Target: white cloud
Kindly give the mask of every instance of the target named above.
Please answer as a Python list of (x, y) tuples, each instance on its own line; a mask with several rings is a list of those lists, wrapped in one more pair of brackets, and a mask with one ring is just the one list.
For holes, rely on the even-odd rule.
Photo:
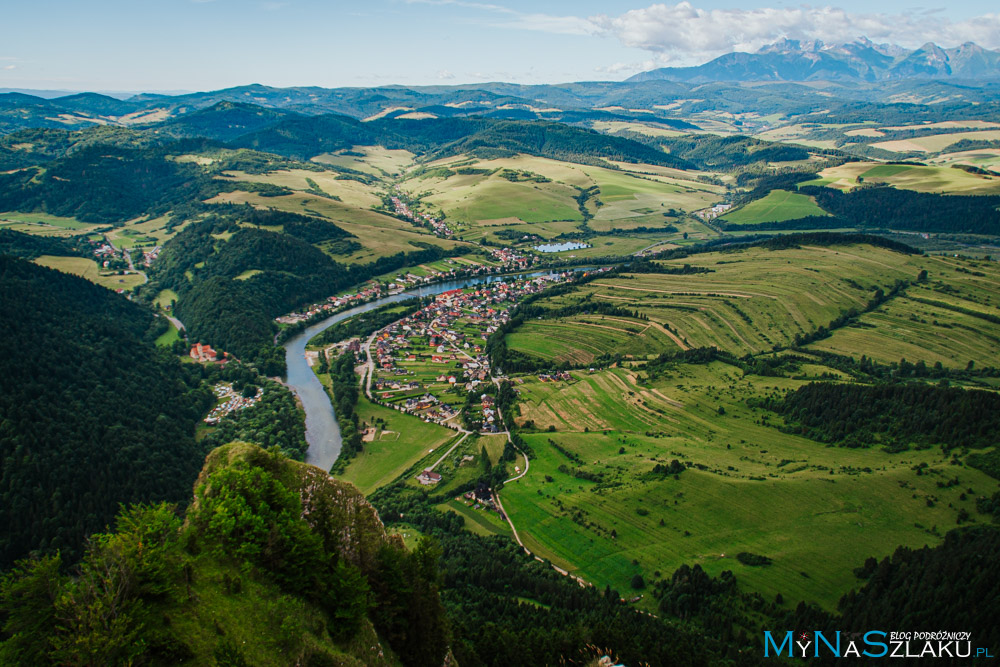
[(890, 15), (878, 13), (856, 14), (834, 7), (765, 7), (753, 9), (700, 9), (685, 1), (674, 5), (656, 4), (626, 12), (618, 16), (598, 15), (588, 19), (602, 34), (619, 39), (624, 45), (656, 53), (672, 61), (698, 62), (731, 51), (752, 51), (783, 37), (802, 40), (821, 40), (828, 43), (848, 42), (865, 35), (875, 41), (886, 41), (913, 47), (932, 40), (948, 47), (971, 40), (989, 48), (1000, 46), (1000, 14), (990, 14), (960, 22), (953, 22), (926, 12)]
[(455, 74), (448, 70), (439, 70), (437, 73), (437, 78), (441, 80), (450, 80), (455, 78)]
[(3, 66), (3, 69), (6, 70), (12, 70), (16, 69), (16, 66), (12, 64), (8, 65)]
[[(916, 47), (930, 40), (948, 48), (971, 40), (987, 48), (1000, 48), (1000, 14), (993, 13), (955, 23), (942, 16), (939, 9), (919, 9), (899, 14), (873, 13), (854, 13), (832, 6), (761, 7), (750, 9), (700, 9), (687, 0), (672, 5), (661, 3), (631, 10), (619, 15), (571, 16), (520, 12), (498, 4), (468, 0), (401, 0), (407, 4), (460, 7), (495, 15), (489, 23), (494, 26), (559, 34), (604, 36), (618, 39), (623, 45), (651, 52), (659, 65), (682, 62), (698, 63), (731, 51), (754, 51), (779, 39), (818, 40), (828, 43), (850, 42), (864, 36), (876, 41)], [(623, 72), (632, 67), (627, 64), (620, 63), (607, 67)]]
[(524, 13), (501, 5), (463, 0), (403, 0), (405, 4), (416, 5), (447, 6), (478, 10), (503, 16), (508, 18), (488, 22), (494, 26), (561, 34), (575, 34), (579, 35), (594, 34), (602, 30), (589, 19), (576, 16), (560, 16), (538, 13)]
[(543, 14), (518, 14), (514, 19), (494, 24), (503, 27), (507, 27), (519, 29), (545, 32), (557, 34), (582, 35), (592, 35), (602, 33), (602, 28), (590, 19), (572, 16), (558, 16)]

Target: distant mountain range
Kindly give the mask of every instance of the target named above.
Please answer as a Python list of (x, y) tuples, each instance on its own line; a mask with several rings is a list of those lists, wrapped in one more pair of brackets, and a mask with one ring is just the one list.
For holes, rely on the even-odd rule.
[[(304, 117), (332, 115), (363, 121), (477, 118), (516, 121), (546, 121), (618, 132), (636, 123), (684, 132), (707, 128), (702, 124), (719, 121), (748, 132), (773, 122), (759, 119), (775, 115), (807, 122), (831, 122), (834, 115), (843, 123), (870, 121), (896, 124), (939, 120), (943, 117), (995, 121), (1000, 111), (1000, 53), (969, 45), (946, 51), (930, 45), (914, 51), (863, 41), (838, 46), (785, 41), (766, 47), (756, 54), (733, 53), (698, 67), (654, 70), (623, 82), (601, 81), (530, 85), (496, 82), (448, 86), (348, 88), (294, 87), (278, 88), (256, 84), (179, 95), (141, 94), (125, 98), (89, 92), (52, 96), (51, 91), (0, 93), (0, 136), (32, 128), (86, 129), (97, 126), (124, 127), (174, 137), (204, 137), (226, 142), (287, 120), (292, 126)], [(947, 79), (933, 76), (938, 70), (950, 72)]]
[(655, 69), (635, 75), (628, 80), (635, 82), (658, 80), (694, 83), (768, 81), (802, 82), (809, 81), (848, 81), (871, 82), (910, 79), (956, 79), (969, 80), (1000, 79), (1000, 51), (988, 50), (970, 42), (948, 50), (929, 42), (914, 51), (890, 44), (876, 44), (864, 37), (854, 42), (843, 44), (825, 44), (820, 41), (801, 41), (785, 39), (764, 47), (755, 53), (732, 52), (699, 66)]

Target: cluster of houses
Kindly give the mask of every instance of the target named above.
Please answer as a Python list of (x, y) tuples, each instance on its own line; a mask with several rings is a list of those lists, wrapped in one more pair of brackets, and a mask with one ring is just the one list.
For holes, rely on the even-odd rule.
[(536, 255), (527, 255), (513, 248), (507, 247), (502, 248), (493, 248), (489, 251), (493, 259), (500, 262), (507, 269), (527, 269), (533, 264), (539, 262), (540, 258)]
[(148, 268), (157, 260), (162, 248), (159, 244), (147, 250), (139, 251), (142, 255), (142, 263)]
[(118, 251), (111, 245), (105, 241), (96, 242), (93, 253), (98, 259), (109, 259), (118, 255)]
[(380, 283), (372, 281), (366, 284), (364, 288), (355, 293), (345, 295), (328, 297), (324, 302), (313, 304), (301, 311), (289, 313), (275, 318), (276, 322), (283, 324), (294, 324), (309, 320), (321, 314), (332, 314), (337, 311), (350, 306), (359, 305), (383, 296), (385, 291)]
[(540, 374), (536, 377), (542, 382), (550, 382), (571, 381), (573, 376), (567, 371), (561, 371), (545, 374)]
[[(420, 224), (427, 224), (432, 228), (437, 236), (442, 237), (452, 237), (453, 231), (443, 220), (439, 220), (428, 214), (413, 211), (407, 203), (399, 196), (391, 196), (391, 200), (396, 215), (411, 220)], [(401, 188), (397, 185), (395, 189), (402, 194)]]
[(710, 220), (718, 217), (733, 208), (733, 204), (724, 203), (722, 204), (718, 204), (712, 207), (698, 211), (694, 214), (703, 220)]
[(204, 422), (209, 425), (215, 425), (232, 412), (249, 407), (260, 401), (264, 390), (258, 386), (255, 396), (247, 398), (235, 392), (230, 383), (220, 383), (212, 389), (216, 396), (221, 402), (204, 418)]
[(113, 269), (124, 268), (127, 264), (122, 251), (110, 244), (107, 240), (102, 238), (101, 240), (92, 242), (93, 248), (93, 253), (96, 259), (104, 269)]
[[(431, 303), (409, 316), (401, 319), (379, 331), (373, 336), (369, 350), (376, 368), (372, 378), (373, 399), (426, 420), (446, 424), (461, 412), (452, 404), (462, 401), (465, 393), (491, 381), (490, 361), (484, 350), (487, 338), (510, 319), (509, 306), (525, 296), (541, 291), (555, 282), (571, 279), (572, 273), (563, 273), (509, 281), (497, 281), (466, 290), (458, 289), (443, 292)], [(479, 423), (481, 431), (491, 433), (502, 431), (502, 421), (492, 396), (484, 393), (473, 407), (472, 421)], [(461, 392), (448, 391), (457, 386)]]

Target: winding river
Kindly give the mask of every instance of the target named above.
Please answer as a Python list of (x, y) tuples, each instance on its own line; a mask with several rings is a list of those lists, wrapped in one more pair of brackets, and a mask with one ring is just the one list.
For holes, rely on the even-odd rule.
[[(286, 383), (300, 399), (306, 414), (306, 439), (309, 446), (305, 458), (306, 462), (326, 470), (330, 468), (339, 456), (342, 444), (341, 434), (330, 399), (321, 383), (311, 369), (305, 357), (305, 349), (308, 341), (337, 322), (374, 309), (386, 304), (420, 296), (430, 296), (454, 289), (469, 287), (479, 284), (559, 273), (555, 271), (537, 271), (514, 275), (495, 275), (461, 279), (420, 287), (373, 301), (339, 313), (312, 325), (285, 343), (287, 374)], [(593, 267), (581, 267), (571, 270), (578, 271)]]

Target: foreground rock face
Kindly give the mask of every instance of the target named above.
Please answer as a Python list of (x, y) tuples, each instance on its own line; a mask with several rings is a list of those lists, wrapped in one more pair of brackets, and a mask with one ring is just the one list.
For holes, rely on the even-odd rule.
[(374, 570), (376, 553), (386, 544), (401, 549), (405, 549), (401, 537), (388, 535), (375, 509), (352, 484), (333, 479), (328, 473), (317, 467), (272, 454), (255, 445), (243, 442), (232, 442), (210, 452), (195, 485), (195, 490), (207, 484), (210, 476), (222, 468), (242, 465), (259, 466), (279, 478), (284, 485), (298, 494), (302, 504), (302, 517), (323, 540), (327, 551), (335, 552), (366, 574)]

